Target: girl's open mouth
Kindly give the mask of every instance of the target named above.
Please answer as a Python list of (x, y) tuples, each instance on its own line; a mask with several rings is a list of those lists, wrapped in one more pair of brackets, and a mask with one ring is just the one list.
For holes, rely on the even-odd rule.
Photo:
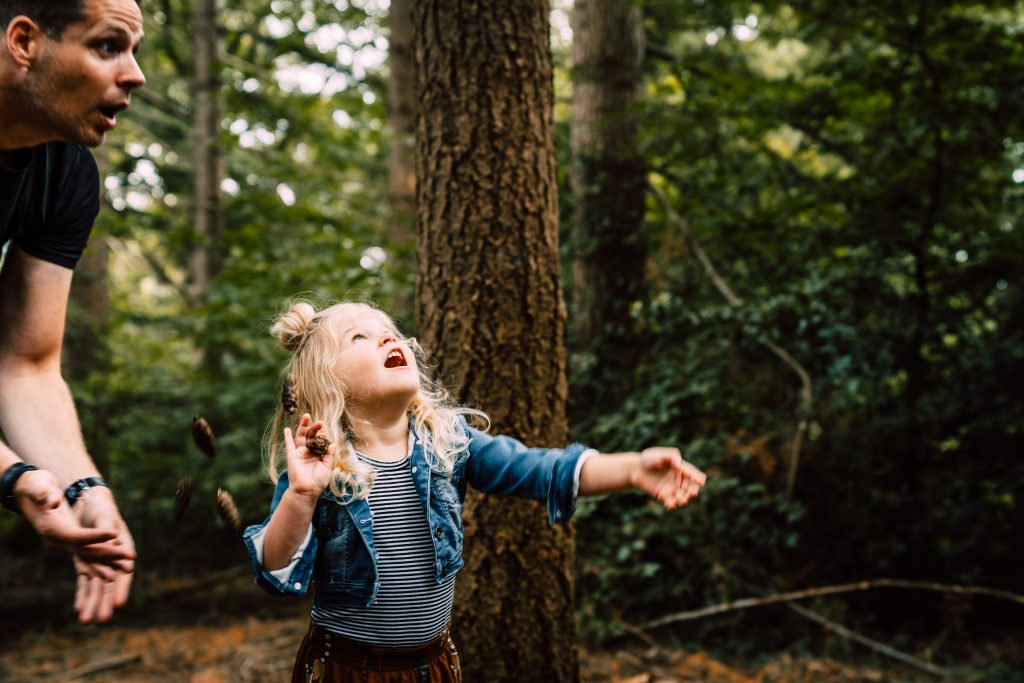
[(388, 355), (385, 362), (385, 368), (406, 367), (407, 363), (402, 352), (398, 349), (393, 349)]

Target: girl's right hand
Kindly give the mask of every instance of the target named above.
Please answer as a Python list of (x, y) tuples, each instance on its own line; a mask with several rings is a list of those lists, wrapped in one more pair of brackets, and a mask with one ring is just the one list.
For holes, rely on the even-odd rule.
[(332, 474), (334, 456), (336, 449), (335, 444), (330, 445), (325, 455), (321, 457), (310, 451), (306, 446), (307, 441), (313, 438), (324, 425), (320, 422), (312, 422), (311, 416), (307, 413), (302, 416), (294, 436), (289, 428), (284, 428), (289, 487), (295, 494), (317, 498), (329, 482)]

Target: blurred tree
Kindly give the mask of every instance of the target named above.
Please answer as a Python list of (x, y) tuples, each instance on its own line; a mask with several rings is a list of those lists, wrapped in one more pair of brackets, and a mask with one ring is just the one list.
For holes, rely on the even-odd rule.
[[(222, 259), (221, 181), (224, 176), (224, 159), (220, 145), (221, 113), (220, 40), (218, 34), (220, 11), (217, 0), (196, 0), (193, 21), (194, 49), (194, 74), (192, 82), (194, 109), (194, 205), (195, 245), (192, 260), (192, 302), (200, 307), (208, 302), (209, 286), (218, 273)], [(220, 358), (217, 350), (200, 343), (198, 347), (199, 363), (205, 373), (216, 376), (220, 374)]]
[(388, 276), (396, 281), (395, 309), (400, 319), (409, 316), (412, 309), (412, 275), (415, 271), (414, 256), (416, 201), (415, 171), (416, 69), (415, 62), (412, 8), (413, 0), (391, 0), (389, 14), (390, 39), (389, 44), (388, 117), (391, 138), (389, 146), (389, 194), (391, 213), (388, 242), (393, 254), (392, 263), (387, 272)]
[[(417, 315), (420, 337), (437, 355), (439, 374), (460, 402), (486, 410), (495, 433), (508, 433), (536, 446), (562, 446), (568, 438), (565, 319), (558, 260), (558, 216), (553, 139), (552, 59), (548, 41), (548, 6), (544, 0), (514, 3), (455, 3), (426, 0), (415, 5), (419, 108), (417, 122)], [(509, 681), (576, 681), (578, 670), (572, 596), (572, 528), (549, 526), (543, 508), (535, 503), (470, 494), (465, 507), (465, 565), (458, 580), (454, 631), (464, 655), (465, 680)]]
[(582, 428), (607, 409), (617, 407), (622, 393), (631, 390), (634, 370), (641, 353), (637, 329), (630, 307), (645, 300), (646, 242), (644, 232), (645, 163), (639, 147), (638, 105), (643, 91), (642, 59), (644, 48), (642, 8), (629, 0), (576, 0), (572, 10), (572, 118), (571, 123), (573, 207), (573, 231), (570, 243), (572, 308), (571, 312), (573, 383), (571, 406), (574, 428)]

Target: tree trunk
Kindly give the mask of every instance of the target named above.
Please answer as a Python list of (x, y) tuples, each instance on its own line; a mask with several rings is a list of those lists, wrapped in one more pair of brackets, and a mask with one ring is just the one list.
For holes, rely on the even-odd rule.
[(90, 385), (107, 372), (110, 359), (107, 341), (110, 319), (110, 305), (108, 283), (109, 244), (104, 236), (93, 234), (75, 270), (69, 297), (67, 322), (62, 350), (62, 374), (74, 389), (79, 411), (82, 416), (81, 425), (83, 436), (97, 466), (102, 471), (107, 471), (108, 441), (110, 437), (108, 403), (102, 400), (96, 401), (96, 394)]
[[(219, 142), (220, 122), (220, 96), (218, 20), (220, 16), (218, 0), (196, 0), (193, 25), (194, 35), (195, 188), (195, 231), (197, 243), (193, 258), (193, 299), (199, 307), (206, 303), (210, 283), (220, 268), (216, 250), (222, 235), (220, 207), (224, 161)], [(218, 365), (217, 355), (212, 349), (201, 346), (197, 351), (197, 365), (208, 372)]]
[(395, 295), (394, 305), (400, 316), (412, 309), (411, 289), (415, 265), (413, 249), (416, 205), (415, 154), (416, 67), (414, 58), (412, 0), (392, 0), (390, 7), (390, 34), (389, 53), (390, 75), (388, 86), (388, 119), (392, 137), (389, 153), (389, 194), (391, 213), (389, 228), (389, 243), (392, 248), (393, 265), (389, 268), (392, 279), (399, 285)]
[[(565, 319), (558, 260), (558, 220), (553, 135), (553, 89), (547, 1), (533, 0), (514, 3), (422, 0), (415, 7), (419, 115), (417, 119), (417, 307), (419, 335), (438, 358), (440, 375), (461, 402), (488, 411), (494, 433), (508, 433), (536, 446), (563, 446), (568, 436)], [(466, 564), (458, 579), (454, 633), (462, 650), (466, 681), (557, 682), (578, 680), (573, 601), (573, 535), (570, 527), (549, 527), (544, 508), (536, 503), (470, 494), (465, 508)]]
[(571, 243), (572, 293), (573, 413), (599, 413), (607, 400), (618, 400), (630, 386), (640, 344), (630, 310), (633, 302), (644, 299), (647, 250), (644, 235), (645, 165), (637, 147), (638, 123), (635, 108), (642, 94), (643, 25), (641, 8), (628, 0), (576, 0), (571, 16), (573, 29), (572, 57), (574, 65), (571, 140), (573, 155), (571, 174), (574, 199), (573, 232)]

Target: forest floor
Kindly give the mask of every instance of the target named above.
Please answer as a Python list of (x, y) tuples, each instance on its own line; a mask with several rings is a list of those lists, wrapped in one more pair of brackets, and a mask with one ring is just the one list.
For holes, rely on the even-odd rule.
[[(69, 622), (68, 609), (46, 608), (64, 615), (56, 621), (7, 603), (0, 611), (0, 682), (13, 683), (71, 681), (133, 683), (212, 683), (241, 682), (274, 683), (287, 681), (294, 653), (308, 624), (308, 605), (264, 598), (247, 579), (239, 577), (204, 593), (201, 602), (166, 588), (146, 599), (151, 616), (144, 605), (132, 604), (105, 626), (79, 626)], [(826, 658), (780, 655), (754, 666), (721, 661), (703, 652), (641, 646), (608, 649), (581, 649), (582, 678), (585, 683), (917, 683), (939, 679), (895, 663), (847, 664)]]

